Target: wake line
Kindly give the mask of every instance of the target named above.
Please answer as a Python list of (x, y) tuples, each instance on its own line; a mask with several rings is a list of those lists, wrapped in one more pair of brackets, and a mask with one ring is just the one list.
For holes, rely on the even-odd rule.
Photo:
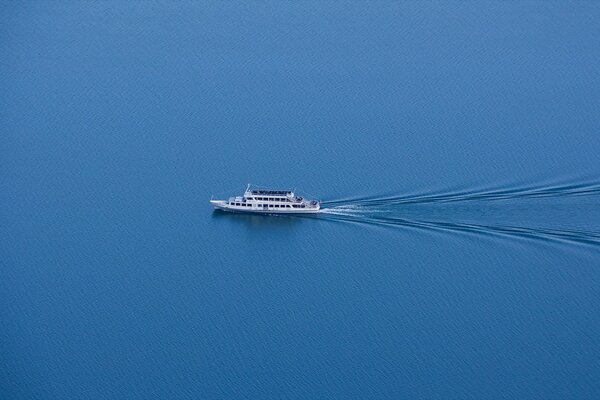
[(600, 195), (600, 183), (596, 182), (587, 182), (589, 183), (567, 184), (563, 185), (528, 187), (517, 187), (506, 189), (498, 189), (475, 191), (476, 190), (441, 193), (430, 193), (410, 195), (363, 197), (324, 201), (325, 205), (332, 206), (344, 204), (349, 205), (357, 205), (372, 206), (398, 204), (433, 203), (442, 202), (453, 202), (483, 200), (496, 200), (515, 199), (538, 198), (555, 198), (571, 196), (589, 196)]
[(347, 222), (396, 228), (414, 228), (418, 229), (444, 231), (462, 233), (471, 233), (483, 235), (492, 235), (534, 239), (546, 241), (557, 241), (583, 244), (594, 246), (600, 246), (600, 233), (590, 231), (561, 229), (539, 228), (516, 226), (488, 225), (483, 224), (463, 223), (423, 220), (415, 220), (392, 217), (375, 217), (334, 209), (323, 209), (322, 213), (326, 215), (328, 219)]

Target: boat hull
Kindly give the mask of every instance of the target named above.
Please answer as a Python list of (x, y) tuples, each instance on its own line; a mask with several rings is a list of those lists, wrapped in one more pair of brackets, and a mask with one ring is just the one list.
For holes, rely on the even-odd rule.
[(224, 211), (231, 212), (255, 214), (314, 214), (319, 213), (320, 209), (319, 204), (315, 207), (299, 208), (284, 209), (269, 207), (266, 208), (262, 207), (246, 207), (231, 205), (225, 201), (217, 200), (211, 200), (210, 202), (214, 209)]

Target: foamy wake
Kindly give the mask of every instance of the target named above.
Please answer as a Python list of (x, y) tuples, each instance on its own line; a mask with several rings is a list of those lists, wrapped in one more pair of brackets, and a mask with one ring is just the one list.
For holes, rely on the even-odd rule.
[[(418, 213), (405, 207), (409, 204), (443, 202), (460, 199), (455, 195), (438, 196), (434, 197), (414, 198), (409, 202), (399, 197), (392, 197), (357, 201), (349, 199), (352, 203), (340, 204), (341, 200), (329, 202), (320, 212), (327, 219), (370, 225), (403, 228), (412, 228), (450, 232), (508, 236), (513, 237), (587, 244), (595, 247), (600, 245), (600, 233), (591, 227), (575, 229), (545, 223), (540, 227), (538, 222), (527, 223), (527, 218), (520, 220), (510, 218), (510, 208), (506, 219), (501, 219), (496, 215), (491, 215), (492, 221), (486, 222), (486, 212), (482, 214), (480, 201), (472, 214), (464, 210), (455, 215), (451, 212), (431, 214), (422, 210)], [(538, 197), (595, 196), (600, 194), (598, 186), (574, 185), (568, 188), (561, 188), (554, 193), (550, 190), (539, 190), (533, 195), (529, 193), (494, 193), (493, 196), (483, 194), (463, 196), (465, 200), (488, 200), (507, 199), (516, 200), (520, 198)], [(588, 208), (581, 209), (581, 212), (591, 212), (590, 218), (594, 218), (597, 212)], [(558, 213), (566, 212), (564, 209), (555, 207), (550, 211)], [(553, 215), (549, 213), (547, 221), (554, 221)], [(530, 213), (537, 213), (536, 209), (532, 208)], [(481, 219), (481, 223), (477, 223), (476, 219)], [(566, 210), (572, 214), (574, 210)]]

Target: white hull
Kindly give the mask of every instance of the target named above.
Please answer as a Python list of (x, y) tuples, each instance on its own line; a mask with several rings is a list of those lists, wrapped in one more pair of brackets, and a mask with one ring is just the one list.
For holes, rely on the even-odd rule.
[(315, 207), (297, 208), (276, 208), (270, 204), (265, 207), (256, 205), (248, 206), (239, 206), (230, 204), (226, 201), (222, 200), (211, 200), (210, 202), (215, 209), (232, 212), (248, 213), (271, 214), (314, 214), (320, 212), (320, 206), (318, 203)]

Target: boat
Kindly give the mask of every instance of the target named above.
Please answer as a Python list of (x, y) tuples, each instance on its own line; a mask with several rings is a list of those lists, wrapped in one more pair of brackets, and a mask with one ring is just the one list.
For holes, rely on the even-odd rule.
[(211, 198), (210, 202), (214, 209), (233, 212), (272, 214), (310, 214), (319, 212), (321, 204), (319, 200), (309, 200), (297, 195), (293, 190), (275, 190), (259, 188), (255, 188), (248, 184), (243, 196), (230, 197), (226, 200), (214, 200)]

